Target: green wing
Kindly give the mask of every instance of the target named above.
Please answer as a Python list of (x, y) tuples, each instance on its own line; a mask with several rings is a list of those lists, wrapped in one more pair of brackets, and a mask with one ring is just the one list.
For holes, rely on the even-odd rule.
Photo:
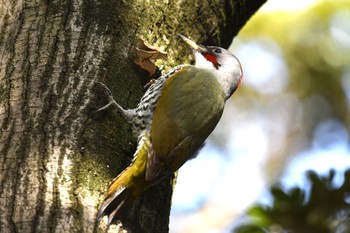
[(147, 161), (146, 179), (151, 180), (156, 179), (169, 173), (173, 173), (181, 167), (201, 146), (205, 140), (213, 130), (221, 117), (225, 102), (224, 97), (224, 93), (215, 77), (210, 73), (192, 66), (185, 66), (171, 77), (167, 79), (155, 109), (152, 122), (151, 133), (151, 145)]

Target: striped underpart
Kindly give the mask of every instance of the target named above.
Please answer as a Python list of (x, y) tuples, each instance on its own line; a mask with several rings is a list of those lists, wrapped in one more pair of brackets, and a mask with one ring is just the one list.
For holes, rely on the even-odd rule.
[(131, 122), (133, 127), (133, 134), (136, 136), (141, 136), (143, 131), (145, 130), (149, 131), (151, 127), (153, 114), (158, 100), (160, 96), (165, 83), (167, 79), (183, 68), (188, 65), (181, 65), (172, 69), (167, 73), (156, 80), (156, 82), (151, 85), (142, 98), (140, 102), (135, 110), (135, 114)]

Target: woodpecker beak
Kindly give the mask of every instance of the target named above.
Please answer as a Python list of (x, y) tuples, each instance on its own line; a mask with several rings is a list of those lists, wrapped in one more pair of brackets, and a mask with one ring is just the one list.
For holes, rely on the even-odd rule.
[(205, 48), (198, 45), (193, 41), (184, 36), (180, 34), (177, 35), (182, 39), (194, 50), (200, 52), (207, 52), (207, 50)]

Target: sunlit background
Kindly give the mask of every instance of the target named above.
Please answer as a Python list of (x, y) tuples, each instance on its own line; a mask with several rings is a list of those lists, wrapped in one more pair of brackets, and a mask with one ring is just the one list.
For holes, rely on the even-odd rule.
[(327, 174), (331, 168), (336, 170), (335, 182), (343, 182), (341, 174), (350, 167), (349, 131), (350, 117), (350, 1), (325, 1), (297, 0), (293, 1), (269, 0), (250, 20), (235, 39), (230, 49), (241, 61), (244, 72), (243, 84), (228, 102), (222, 119), (198, 157), (184, 165), (180, 170), (173, 198), (170, 233), (222, 233), (231, 232), (240, 221), (242, 214), (254, 203), (268, 203), (272, 201), (268, 190), (271, 185), (278, 183), (287, 188), (296, 186), (307, 187), (305, 171), (312, 170), (319, 174)]

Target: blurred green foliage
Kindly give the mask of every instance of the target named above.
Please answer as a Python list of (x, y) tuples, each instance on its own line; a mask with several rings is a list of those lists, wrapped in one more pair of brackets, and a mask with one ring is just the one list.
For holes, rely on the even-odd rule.
[[(240, 41), (255, 41), (264, 44), (273, 44), (278, 47), (288, 68), (288, 84), (284, 92), (294, 95), (299, 102), (298, 110), (301, 114), (300, 129), (294, 129), (283, 153), (295, 152), (299, 150), (298, 146), (302, 150), (308, 147), (313, 138), (315, 129), (326, 120), (333, 119), (341, 123), (346, 128), (348, 136), (350, 132), (350, 116), (349, 112), (350, 100), (350, 1), (338, 0), (340, 1), (321, 1), (311, 8), (300, 12), (279, 12), (273, 13), (269, 12), (257, 14), (243, 29), (240, 33)], [(266, 96), (260, 97), (250, 91), (245, 90), (245, 93), (256, 97), (257, 101), (267, 98)], [(246, 70), (256, 68), (264, 64), (255, 64), (255, 67), (246, 67)], [(268, 98), (279, 98), (279, 93)], [(303, 141), (302, 145), (295, 145), (297, 141)], [(256, 77), (246, 77), (246, 79), (253, 79)], [(267, 84), (260, 87), (265, 89)], [(286, 105), (292, 105), (287, 101)]]
[(310, 171), (306, 176), (311, 185), (309, 189), (296, 187), (286, 191), (280, 186), (275, 186), (270, 190), (273, 198), (273, 202), (271, 206), (256, 205), (251, 208), (248, 212), (250, 223), (239, 227), (233, 232), (238, 233), (258, 233), (262, 232), (275, 233), (285, 233), (289, 232), (302, 233), (345, 233), (350, 232), (350, 205), (349, 201), (350, 193), (350, 169), (344, 173), (344, 181), (342, 185), (338, 187), (333, 183), (335, 171), (331, 170), (328, 176), (319, 176), (315, 173)]
[[(313, 7), (300, 13), (292, 12), (265, 13), (256, 15), (252, 24), (248, 24), (242, 31), (240, 35), (242, 41), (273, 41), (278, 47), (288, 68), (288, 84), (284, 92), (297, 97), (296, 105), (301, 117), (300, 124), (292, 130), (286, 126), (286, 130), (291, 130), (287, 134), (285, 147), (279, 156), (296, 154), (301, 150), (312, 147), (312, 142), (318, 141), (319, 146), (324, 146), (335, 140), (334, 134), (325, 135), (324, 131), (316, 132), (319, 126), (330, 120), (338, 122), (347, 132), (347, 136), (342, 136), (349, 144), (350, 124), (350, 116), (349, 112), (350, 102), (350, 1), (321, 1)], [(267, 206), (257, 204), (248, 210), (247, 217), (248, 221), (233, 231), (237, 233), (350, 233), (350, 169), (344, 173), (344, 181), (338, 188), (333, 180), (337, 171), (331, 170), (327, 176), (320, 176), (311, 170), (306, 176), (311, 187), (296, 187), (286, 191), (281, 184), (271, 187), (272, 204)], [(281, 94), (277, 93), (267, 97), (275, 100)], [(250, 90), (250, 95), (258, 95)], [(290, 105), (294, 103), (284, 103)]]

